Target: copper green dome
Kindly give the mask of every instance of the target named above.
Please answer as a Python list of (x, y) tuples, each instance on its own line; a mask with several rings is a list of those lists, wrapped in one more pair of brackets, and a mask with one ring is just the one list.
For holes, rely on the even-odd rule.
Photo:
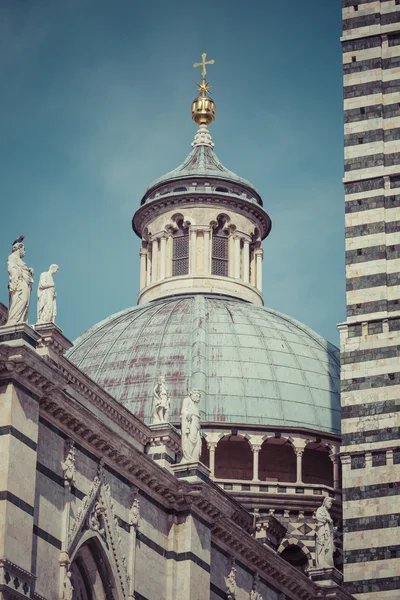
[(215, 153), (211, 136), (206, 125), (201, 125), (194, 139), (191, 152), (181, 164), (173, 170), (163, 175), (151, 183), (141, 201), (142, 205), (154, 199), (156, 194), (163, 195), (176, 191), (187, 183), (200, 179), (214, 181), (221, 191), (227, 186), (226, 192), (232, 192), (232, 184), (236, 190), (236, 194), (241, 195), (249, 202), (262, 205), (262, 200), (256, 188), (249, 181), (227, 169), (221, 162)]
[(171, 422), (178, 422), (182, 401), (189, 388), (196, 387), (202, 391), (201, 409), (203, 422), (296, 427), (307, 428), (323, 432), (340, 433), (339, 368), (339, 350), (301, 323), (278, 312), (229, 298), (210, 295), (172, 297), (127, 309), (110, 317), (91, 328), (76, 340), (68, 355), (69, 359), (138, 417), (147, 423), (151, 423), (153, 388), (159, 376), (164, 375), (171, 397)]

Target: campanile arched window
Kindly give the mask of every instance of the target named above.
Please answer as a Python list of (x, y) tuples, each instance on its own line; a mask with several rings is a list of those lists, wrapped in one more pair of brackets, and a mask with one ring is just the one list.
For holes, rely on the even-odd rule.
[(172, 262), (172, 276), (187, 275), (189, 271), (189, 234), (188, 229), (183, 227), (183, 220), (178, 223), (179, 228), (173, 235)]
[(212, 237), (212, 274), (227, 277), (228, 275), (228, 253), (229, 233), (223, 229), (224, 225), (223, 219), (218, 218), (218, 226), (214, 229)]

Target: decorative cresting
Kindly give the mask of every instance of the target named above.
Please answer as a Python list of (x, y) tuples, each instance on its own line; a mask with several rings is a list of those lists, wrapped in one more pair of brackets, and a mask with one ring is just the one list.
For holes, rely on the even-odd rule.
[(224, 167), (214, 152), (214, 144), (208, 128), (215, 118), (215, 104), (209, 95), (210, 86), (206, 79), (206, 66), (215, 63), (202, 54), (202, 62), (195, 63), (194, 67), (202, 67), (202, 81), (198, 84), (199, 94), (192, 104), (192, 118), (199, 126), (192, 143), (192, 150), (186, 159), (179, 167), (153, 182), (146, 192), (133, 219), (133, 230), (143, 239), (140, 254), (140, 283), (139, 304), (157, 299), (179, 294), (212, 292), (241, 299), (259, 305), (263, 305), (262, 286), (262, 240), (270, 233), (271, 221), (262, 207), (262, 199), (252, 184)]

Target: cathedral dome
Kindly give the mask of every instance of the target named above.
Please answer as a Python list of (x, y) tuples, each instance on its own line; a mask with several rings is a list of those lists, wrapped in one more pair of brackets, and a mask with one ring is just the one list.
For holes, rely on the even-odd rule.
[(203, 423), (224, 423), (307, 428), (323, 432), (340, 433), (339, 368), (339, 354), (338, 349), (301, 323), (276, 311), (226, 297), (199, 294), (171, 297), (124, 310), (95, 325), (76, 340), (67, 357), (139, 418), (150, 424), (152, 414), (153, 388), (160, 375), (164, 375), (171, 397), (171, 422), (178, 423), (182, 401), (189, 389), (196, 387), (202, 391), (201, 409)]

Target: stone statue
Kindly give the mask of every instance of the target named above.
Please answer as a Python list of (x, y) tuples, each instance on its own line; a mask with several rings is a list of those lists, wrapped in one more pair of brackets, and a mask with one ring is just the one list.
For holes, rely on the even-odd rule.
[(68, 570), (65, 577), (64, 581), (63, 592), (63, 600), (73, 600), (73, 592), (74, 588), (72, 584), (71, 578), (72, 576), (71, 571)]
[(32, 268), (28, 268), (23, 259), (25, 255), (25, 248), (22, 240), (24, 236), (20, 236), (13, 244), (11, 253), (8, 258), (9, 290), (9, 308), (7, 325), (14, 325), (27, 322), (31, 291), (33, 283), (33, 278), (34, 272)]
[(153, 395), (153, 424), (159, 424), (167, 422), (168, 418), (169, 408), (170, 404), (170, 400), (168, 391), (165, 385), (165, 377), (161, 376), (160, 375), (159, 379), (154, 388)]
[(139, 523), (140, 516), (139, 507), (139, 501), (138, 497), (135, 497), (132, 503), (129, 513), (129, 524), (135, 528), (137, 528)]
[(97, 531), (102, 537), (105, 533), (104, 522), (104, 518), (105, 508), (101, 501), (97, 501), (94, 506), (93, 510), (89, 517), (89, 528), (93, 531)]
[(249, 600), (263, 600), (263, 599), (259, 591), (259, 583), (260, 579), (258, 574), (256, 573), (254, 576), (253, 580), (252, 589), (249, 596)]
[(65, 481), (67, 481), (72, 485), (75, 481), (75, 446), (73, 440), (68, 440), (66, 444), (66, 456), (65, 460), (61, 464)]
[(321, 506), (316, 510), (315, 517), (317, 522), (316, 529), (316, 566), (319, 568), (330, 568), (334, 567), (334, 563), (333, 556), (335, 548), (333, 538), (335, 529), (329, 511), (332, 506), (332, 499), (326, 496)]
[(191, 462), (198, 462), (201, 454), (200, 416), (198, 405), (199, 404), (201, 395), (199, 390), (191, 390), (189, 394), (183, 401), (181, 415), (181, 433), (183, 457), (181, 461), (182, 463)]
[(230, 564), (230, 571), (227, 578), (225, 578), (226, 582), (226, 595), (228, 600), (236, 600), (236, 571), (237, 573), (236, 563), (233, 557)]
[(43, 272), (40, 277), (38, 288), (37, 324), (50, 323), (55, 322), (56, 310), (56, 295), (53, 276), (59, 269), (58, 265), (52, 264), (47, 272)]

